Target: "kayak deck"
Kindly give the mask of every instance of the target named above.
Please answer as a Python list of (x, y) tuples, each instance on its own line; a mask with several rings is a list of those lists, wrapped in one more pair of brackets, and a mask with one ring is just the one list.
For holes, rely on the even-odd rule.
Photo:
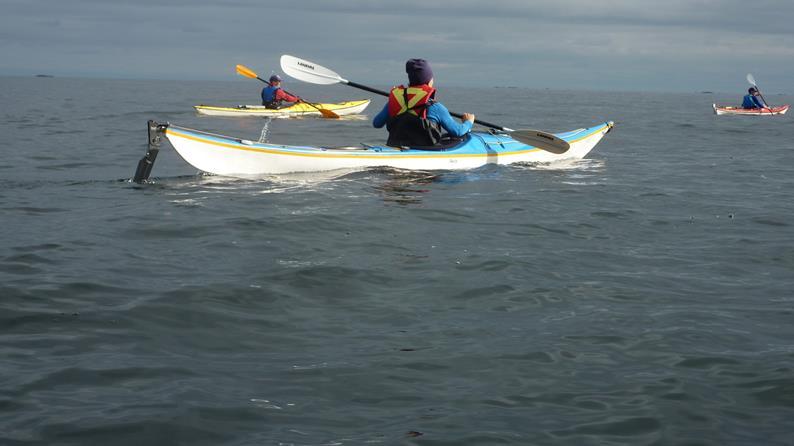
[(193, 106), (198, 114), (212, 116), (252, 116), (269, 117), (312, 116), (319, 116), (322, 114), (316, 109), (319, 108), (332, 111), (340, 116), (358, 114), (369, 106), (370, 100), (360, 100), (348, 101), (337, 103), (317, 103), (313, 106), (306, 103), (298, 103), (285, 107), (277, 109), (271, 109), (261, 105), (239, 105), (234, 107), (230, 107), (206, 105), (201, 105)]

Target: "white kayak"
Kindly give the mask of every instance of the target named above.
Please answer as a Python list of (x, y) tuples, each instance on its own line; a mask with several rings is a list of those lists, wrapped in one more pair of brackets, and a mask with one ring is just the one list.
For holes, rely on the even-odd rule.
[[(317, 172), (344, 169), (360, 170), (375, 167), (388, 167), (411, 170), (459, 170), (476, 168), (487, 164), (542, 163), (584, 158), (614, 125), (611, 121), (588, 128), (583, 128), (554, 135), (570, 143), (570, 148), (563, 153), (555, 153), (516, 141), (507, 134), (473, 132), (458, 140), (449, 142), (446, 148), (438, 150), (408, 149), (383, 146), (325, 147), (285, 145), (257, 142), (205, 132), (169, 124), (159, 124), (150, 120), (150, 142), (155, 141), (159, 143), (159, 137), (164, 136), (185, 161), (201, 171), (219, 175), (238, 177), (251, 177), (300, 172)], [(139, 166), (145, 174), (136, 175), (136, 179), (146, 179), (153, 163), (153, 158), (147, 168)]]

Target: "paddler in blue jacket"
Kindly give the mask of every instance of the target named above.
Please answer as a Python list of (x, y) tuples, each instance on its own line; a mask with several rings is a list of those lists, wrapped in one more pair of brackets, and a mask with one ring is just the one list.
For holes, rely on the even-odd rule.
[(282, 79), (278, 74), (273, 74), (269, 79), (268, 85), (261, 91), (262, 104), (268, 108), (273, 109), (281, 108), (284, 102), (289, 102), (293, 103), (302, 101), (299, 97), (291, 95), (282, 89), (281, 86)]
[(757, 109), (768, 108), (764, 101), (760, 96), (760, 94), (756, 87), (751, 87), (748, 91), (749, 94), (745, 95), (743, 99), (742, 108), (747, 109)]
[(392, 88), (387, 103), (373, 119), (373, 127), (382, 128), (385, 124), (389, 132), (387, 145), (395, 147), (414, 147), (429, 148), (441, 142), (442, 130), (455, 137), (460, 137), (471, 131), (475, 118), (474, 114), (464, 113), (460, 123), (456, 122), (444, 105), (434, 100), (436, 90), (433, 86), (433, 74), (429, 63), (423, 59), (410, 59), (405, 63), (409, 81), (408, 88), (402, 85)]

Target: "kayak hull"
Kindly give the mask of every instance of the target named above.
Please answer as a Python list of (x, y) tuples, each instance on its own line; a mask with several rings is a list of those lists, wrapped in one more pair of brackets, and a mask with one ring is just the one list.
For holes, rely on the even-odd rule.
[(314, 104), (317, 108), (305, 103), (298, 103), (278, 109), (269, 109), (260, 105), (239, 105), (235, 107), (228, 107), (205, 105), (200, 105), (194, 106), (197, 113), (202, 115), (215, 116), (235, 117), (244, 116), (267, 117), (282, 117), (319, 116), (322, 114), (316, 109), (319, 108), (329, 110), (340, 116), (348, 115), (359, 114), (369, 105), (370, 100), (357, 100), (337, 103), (320, 103)]
[(291, 146), (254, 142), (171, 125), (165, 128), (164, 135), (182, 158), (191, 165), (202, 171), (218, 175), (244, 177), (271, 175), (301, 172), (317, 172), (344, 169), (360, 170), (375, 167), (387, 167), (411, 170), (459, 170), (476, 168), (487, 164), (542, 163), (584, 158), (613, 126), (611, 121), (593, 127), (557, 134), (561, 138), (570, 143), (570, 149), (562, 154), (556, 154), (516, 141), (506, 134), (470, 133), (457, 146), (441, 151), (402, 149), (385, 146), (371, 146), (327, 148), (303, 146)]
[(785, 105), (777, 107), (758, 109), (745, 109), (740, 107), (726, 106), (719, 106), (715, 104), (712, 104), (715, 114), (720, 115), (735, 115), (758, 116), (766, 116), (783, 115), (789, 110), (789, 105)]

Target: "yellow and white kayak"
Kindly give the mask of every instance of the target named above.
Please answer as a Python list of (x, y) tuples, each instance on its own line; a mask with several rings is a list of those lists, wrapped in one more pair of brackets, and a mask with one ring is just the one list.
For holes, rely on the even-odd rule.
[(268, 117), (317, 116), (321, 115), (317, 108), (333, 111), (335, 113), (340, 116), (358, 114), (362, 112), (369, 104), (371, 100), (359, 100), (336, 103), (314, 103), (310, 105), (306, 103), (298, 103), (278, 109), (270, 109), (260, 105), (240, 105), (233, 107), (229, 107), (205, 105), (194, 106), (198, 114), (214, 116), (245, 116)]

